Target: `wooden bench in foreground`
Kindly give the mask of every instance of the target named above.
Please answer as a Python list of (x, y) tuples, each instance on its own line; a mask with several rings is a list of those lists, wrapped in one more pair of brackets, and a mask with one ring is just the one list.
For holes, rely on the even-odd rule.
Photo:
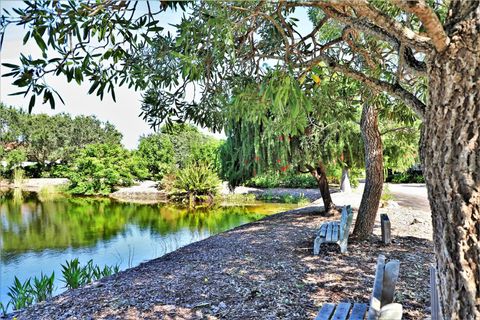
[(347, 250), (348, 239), (350, 226), (352, 222), (353, 217), (353, 213), (350, 205), (348, 205), (343, 207), (340, 221), (334, 221), (326, 222), (321, 225), (316, 237), (314, 241), (314, 255), (318, 255), (320, 251), (320, 245), (323, 243), (337, 243), (340, 247), (341, 253), (345, 253)]
[(436, 275), (436, 269), (433, 265), (430, 268), (430, 289), (431, 311), (431, 320), (442, 320), (443, 318), (440, 311), (440, 302), (438, 294)]
[(315, 319), (316, 320), (364, 320), (366, 315), (368, 320), (401, 320), (403, 312), (402, 304), (393, 303), (394, 293), (396, 283), (399, 273), (399, 260), (393, 260), (385, 264), (385, 256), (379, 255), (377, 262), (374, 285), (369, 309), (366, 304), (358, 303), (340, 303), (337, 305), (331, 303), (327, 303), (323, 305)]

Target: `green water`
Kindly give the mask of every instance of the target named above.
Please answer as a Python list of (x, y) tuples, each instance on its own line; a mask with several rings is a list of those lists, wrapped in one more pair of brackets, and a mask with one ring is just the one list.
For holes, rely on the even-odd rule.
[(261, 218), (270, 214), (294, 208), (296, 205), (258, 203), (246, 206), (228, 206), (194, 211), (162, 204), (147, 205), (117, 202), (109, 199), (75, 198), (57, 198), (43, 199), (34, 193), (0, 192), (0, 301), (5, 304), (7, 300), (7, 291), (15, 275), (22, 281), (29, 277), (38, 276), (42, 273), (50, 275), (53, 270), (56, 275), (56, 293), (63, 291), (63, 283), (59, 281), (61, 277), (60, 264), (77, 256), (83, 264), (92, 258), (97, 265), (109, 265), (118, 264), (122, 270), (136, 265), (147, 260), (159, 257), (180, 247), (212, 235)]

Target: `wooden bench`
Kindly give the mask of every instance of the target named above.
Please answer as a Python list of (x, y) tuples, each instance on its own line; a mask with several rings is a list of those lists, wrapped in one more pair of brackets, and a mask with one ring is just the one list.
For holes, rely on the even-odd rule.
[(440, 311), (440, 302), (438, 294), (436, 275), (436, 269), (433, 265), (430, 268), (430, 290), (431, 312), (431, 320), (442, 320), (443, 318)]
[(386, 264), (384, 255), (379, 255), (377, 262), (374, 285), (369, 309), (365, 303), (340, 303), (337, 305), (331, 303), (327, 303), (323, 305), (315, 319), (316, 320), (364, 320), (366, 315), (368, 320), (401, 320), (403, 312), (402, 304), (393, 303), (394, 291), (399, 272), (399, 260), (393, 260)]
[(353, 217), (353, 213), (350, 205), (348, 205), (343, 207), (340, 221), (332, 221), (323, 223), (317, 233), (317, 236), (314, 241), (314, 255), (318, 255), (320, 251), (320, 245), (323, 243), (337, 243), (340, 247), (341, 253), (345, 253), (347, 250), (348, 239), (350, 226), (352, 222)]

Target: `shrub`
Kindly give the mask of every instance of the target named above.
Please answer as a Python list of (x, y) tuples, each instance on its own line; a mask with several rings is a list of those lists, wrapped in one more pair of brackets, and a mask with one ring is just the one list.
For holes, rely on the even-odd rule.
[(135, 156), (129, 151), (118, 145), (100, 144), (96, 144), (88, 146), (78, 154), (71, 166), (67, 175), (71, 182), (69, 193), (75, 194), (94, 195), (99, 194), (106, 195), (112, 192), (115, 186), (131, 186), (135, 178), (144, 179), (149, 175), (144, 162), (140, 158)]
[(387, 179), (388, 180), (393, 183), (425, 183), (425, 180), (423, 174), (405, 172), (403, 173), (397, 173)]
[(267, 192), (258, 196), (257, 199), (260, 200), (268, 202), (284, 203), (295, 204), (306, 204), (310, 202), (311, 201), (302, 194), (298, 195), (286, 194), (280, 194), (275, 195)]
[[(292, 170), (288, 170), (287, 172), (283, 173), (270, 171), (251, 178), (244, 183), (244, 185), (249, 187), (268, 188), (318, 188), (317, 182), (310, 173), (298, 173)], [(330, 183), (340, 184), (342, 170), (340, 166), (330, 166), (327, 170), (327, 178)], [(350, 181), (353, 187), (358, 187), (358, 179), (363, 171), (359, 169), (350, 169)]]
[(172, 200), (186, 203), (190, 205), (205, 202), (212, 202), (217, 193), (221, 182), (216, 173), (210, 166), (204, 163), (200, 163), (196, 165), (192, 164), (183, 169), (179, 170), (174, 176), (169, 176), (162, 184)]
[(172, 167), (175, 165), (174, 152), (174, 148), (172, 143), (167, 136), (160, 134), (153, 134), (140, 137), (139, 146), (137, 152), (138, 157), (144, 161), (149, 172), (150, 179), (161, 180), (165, 175), (172, 171)]
[(389, 201), (394, 200), (394, 197), (389, 188), (388, 184), (384, 184), (380, 201), (383, 203), (385, 203)]
[(289, 171), (285, 174), (270, 171), (265, 173), (261, 174), (249, 179), (244, 185), (248, 187), (263, 188), (317, 188), (317, 183), (313, 177), (308, 173), (304, 174), (304, 173), (299, 174)]
[(309, 174), (297, 174), (289, 170), (286, 174), (284, 174), (273, 172), (269, 172), (262, 174), (256, 176), (250, 179), (244, 184), (245, 186), (263, 188), (274, 188), (278, 187), (293, 188), (317, 188), (317, 184), (314, 178)]

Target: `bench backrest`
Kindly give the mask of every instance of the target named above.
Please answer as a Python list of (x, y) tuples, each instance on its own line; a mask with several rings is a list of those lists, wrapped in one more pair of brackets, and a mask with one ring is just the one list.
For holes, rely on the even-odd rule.
[(353, 218), (353, 213), (350, 205), (348, 205), (343, 207), (341, 216), (340, 225), (340, 239), (345, 239), (343, 238), (348, 237), (349, 231)]
[(374, 284), (370, 306), (368, 314), (368, 320), (379, 319), (381, 307), (393, 302), (395, 286), (399, 275), (399, 260), (392, 260), (385, 264), (385, 256), (379, 255), (376, 268)]
[(442, 316), (440, 312), (440, 303), (437, 288), (436, 273), (436, 269), (434, 266), (430, 266), (430, 289), (431, 311), (431, 319), (434, 320), (442, 320)]

